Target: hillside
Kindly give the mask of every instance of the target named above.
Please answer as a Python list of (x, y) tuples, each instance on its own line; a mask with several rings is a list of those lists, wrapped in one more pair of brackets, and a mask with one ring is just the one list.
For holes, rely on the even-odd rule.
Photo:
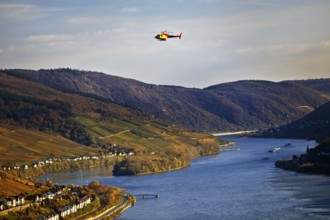
[(330, 137), (330, 103), (329, 101), (301, 119), (298, 120), (280, 127), (264, 131), (260, 135), (265, 137), (286, 138), (292, 138), (311, 139), (316, 140), (319, 142), (323, 141), (325, 138)]
[(38, 187), (36, 186), (37, 184), (31, 181), (25, 179), (19, 178), (17, 176), (4, 171), (0, 170), (0, 197), (5, 198), (5, 197), (17, 195), (22, 194), (29, 194), (40, 193), (46, 190), (49, 187), (42, 185)]
[(33, 71), (27, 70), (5, 70), (6, 73), (26, 78), (60, 90), (99, 96), (120, 104), (167, 120), (193, 130), (204, 131), (225, 131), (259, 129), (282, 125), (302, 117), (330, 99), (330, 95), (326, 93), (326, 88), (330, 86), (330, 80), (324, 79), (313, 83), (309, 81), (289, 81), (276, 83), (265, 81), (241, 81), (216, 85), (204, 89), (188, 88), (173, 86), (152, 85), (130, 79), (126, 79), (97, 72), (82, 71), (67, 69)]
[(22, 164), (28, 162), (38, 161), (46, 158), (53, 157), (71, 157), (79, 155), (84, 155), (88, 154), (93, 155), (98, 155), (98, 149), (88, 147), (69, 140), (61, 136), (44, 133), (36, 130), (19, 128), (15, 128), (7, 129), (9, 128), (0, 127), (0, 165), (11, 164)]
[[(277, 160), (275, 164), (278, 167), (283, 169), (306, 173), (330, 175), (330, 130), (330, 100), (302, 118), (282, 126), (259, 132), (256, 136), (260, 137), (281, 138), (286, 138), (309, 139), (316, 140), (320, 143), (317, 147), (310, 149), (307, 145), (306, 153), (301, 155), (294, 155), (291, 159)], [(318, 88), (322, 90), (327, 88)]]
[[(209, 134), (196, 133), (141, 112), (115, 103), (108, 99), (93, 95), (75, 92), (75, 93), (60, 91), (37, 82), (1, 72), (0, 77), (0, 137), (1, 165), (7, 165), (23, 164), (23, 162), (32, 162), (42, 158), (55, 157), (70, 157), (84, 155), (103, 154), (112, 147), (116, 146), (116, 151), (127, 150), (134, 152), (130, 160), (143, 162), (145, 166), (134, 169), (136, 173), (145, 172), (158, 172), (188, 166), (193, 158), (202, 155), (214, 154), (219, 152), (219, 140)], [(118, 163), (126, 159), (118, 157)]]

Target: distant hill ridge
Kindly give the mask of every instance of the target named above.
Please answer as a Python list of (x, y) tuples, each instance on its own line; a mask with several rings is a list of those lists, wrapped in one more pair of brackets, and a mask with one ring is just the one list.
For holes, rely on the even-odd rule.
[(63, 91), (79, 92), (105, 98), (113, 102), (160, 117), (193, 130), (204, 131), (225, 131), (268, 128), (282, 125), (301, 118), (319, 106), (330, 100), (330, 79), (309, 80), (275, 82), (251, 80), (233, 82), (215, 85), (202, 89), (147, 84), (133, 79), (128, 79), (97, 72), (83, 71), (68, 69), (41, 70), (37, 71), (12, 69), (3, 71), (9, 74), (35, 81), (56, 89)]
[(282, 138), (292, 138), (309, 139), (316, 140), (320, 142), (330, 137), (330, 101), (329, 101), (318, 108), (301, 119), (295, 121), (277, 128), (274, 128), (261, 132), (261, 136), (269, 137)]

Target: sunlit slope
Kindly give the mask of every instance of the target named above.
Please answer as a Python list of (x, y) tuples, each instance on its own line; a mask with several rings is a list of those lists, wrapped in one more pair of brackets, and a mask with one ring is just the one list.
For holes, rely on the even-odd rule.
[(135, 149), (136, 151), (145, 152), (143, 151), (154, 152), (169, 147), (192, 146), (196, 145), (198, 141), (209, 139), (214, 139), (210, 135), (195, 133), (174, 125), (170, 125), (160, 124), (152, 120), (138, 123), (135, 123), (118, 119), (113, 119), (109, 121), (104, 120), (100, 115), (98, 116), (94, 114), (93, 118), (79, 117), (74, 118), (87, 129), (86, 130), (91, 136), (94, 142), (99, 145), (108, 144), (110, 143)]
[(9, 129), (2, 127), (0, 129), (0, 159), (1, 163), (6, 164), (14, 164), (16, 163), (21, 164), (27, 162), (32, 162), (51, 157), (69, 157), (81, 155), (92, 154), (97, 155), (97, 150), (93, 148), (82, 145), (57, 135), (43, 133), (36, 130), (29, 130), (20, 128), (18, 129)]
[(12, 196), (21, 194), (25, 195), (28, 194), (32, 194), (41, 193), (47, 189), (47, 187), (43, 185), (39, 186), (41, 185), (36, 186), (36, 183), (33, 182), (25, 179), (19, 178), (16, 175), (0, 170), (1, 183), (0, 186), (0, 196), (3, 198), (7, 198), (5, 197)]
[(0, 72), (0, 121), (1, 125), (0, 136), (0, 163), (12, 163), (20, 161), (34, 161), (51, 156), (77, 156), (88, 153), (92, 154), (98, 152), (95, 146), (114, 144), (118, 146), (134, 149), (136, 153), (147, 154), (170, 147), (177, 148), (197, 145), (206, 140), (216, 140), (210, 135), (191, 132), (181, 127), (134, 109), (125, 107), (104, 98), (82, 93), (74, 93), (60, 91), (32, 81)]

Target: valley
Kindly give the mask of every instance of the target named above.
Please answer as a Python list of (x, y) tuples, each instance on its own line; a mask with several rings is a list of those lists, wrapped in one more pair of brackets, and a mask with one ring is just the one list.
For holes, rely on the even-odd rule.
[[(326, 86), (330, 86), (330, 80), (326, 79), (303, 81), (286, 81), (277, 83), (265, 81), (241, 81), (216, 85), (201, 89), (146, 84), (139, 81), (112, 76), (101, 73), (68, 69), (41, 70), (37, 71), (13, 69), (0, 71), (0, 156), (1, 178), (0, 197), (17, 196), (18, 192), (27, 196), (40, 192), (35, 182), (35, 178), (44, 174), (73, 171), (102, 167), (110, 167), (113, 176), (136, 176), (178, 170), (191, 166), (193, 160), (199, 157), (220, 154), (223, 147), (234, 143), (216, 137), (210, 133), (219, 134), (225, 137), (230, 134), (255, 135), (261, 137), (296, 138), (309, 138), (320, 141), (329, 136), (329, 116), (328, 111), (330, 96)], [(15, 182), (15, 188), (8, 187), (9, 182)], [(47, 190), (47, 186), (43, 186), (42, 191)], [(303, 128), (304, 132), (296, 129)]]

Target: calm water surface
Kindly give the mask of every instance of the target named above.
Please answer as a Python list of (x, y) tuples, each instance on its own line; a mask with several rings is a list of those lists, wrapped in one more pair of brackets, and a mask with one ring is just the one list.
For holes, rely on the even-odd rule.
[[(141, 219), (145, 220), (164, 219), (186, 220), (195, 219), (299, 219), (330, 219), (330, 177), (319, 175), (307, 175), (283, 170), (273, 167), (276, 159), (290, 157), (295, 154), (300, 154), (305, 152), (307, 145), (314, 147), (316, 142), (303, 140), (265, 139), (227, 137), (224, 139), (237, 141), (237, 145), (227, 148), (220, 155), (195, 159), (190, 167), (182, 170), (146, 176), (118, 177), (109, 176), (111, 172), (110, 168), (97, 169), (61, 174), (49, 174), (42, 178), (51, 178), (55, 182), (60, 184), (73, 183), (82, 185), (94, 180), (98, 180), (102, 184), (114, 185), (123, 188), (128, 192), (133, 194), (146, 193), (160, 194), (158, 199), (138, 199), (136, 204), (121, 215), (118, 219), (125, 220)], [(291, 142), (291, 146), (283, 147), (276, 153), (268, 153), (270, 149), (287, 144)], [(241, 150), (233, 150), (238, 148)]]

